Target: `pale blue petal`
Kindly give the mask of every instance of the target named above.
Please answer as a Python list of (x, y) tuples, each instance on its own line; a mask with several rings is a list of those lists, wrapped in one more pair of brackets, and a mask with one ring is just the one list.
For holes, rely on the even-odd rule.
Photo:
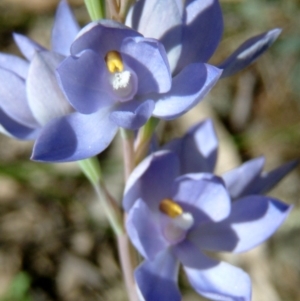
[(274, 29), (259, 35), (251, 38), (242, 44), (236, 51), (220, 64), (217, 66), (223, 70), (222, 77), (231, 76), (252, 63), (268, 49), (274, 42), (277, 38), (281, 32), (281, 29)]
[(172, 140), (172, 141), (163, 147), (163, 149), (168, 149), (176, 152), (180, 159), (181, 167), (181, 173), (184, 174), (188, 173), (205, 172), (213, 172), (216, 164), (217, 155), (218, 147), (218, 140), (214, 128), (212, 120), (208, 119), (193, 127), (188, 131), (184, 137)]
[[(210, 220), (217, 221), (225, 219), (229, 214), (231, 201), (223, 182), (222, 179), (211, 174), (199, 173), (197, 174), (187, 174), (176, 179), (175, 190), (173, 194), (173, 199), (181, 204), (190, 205), (190, 210), (198, 210), (206, 215)], [(202, 221), (203, 222), (207, 222), (207, 219)]]
[(184, 68), (186, 66), (192, 63), (199, 62), (203, 63), (208, 61), (216, 49), (221, 39), (223, 31), (223, 20), (221, 8), (218, 0), (203, 0), (199, 1), (191, 0), (186, 0), (185, 4), (186, 8), (185, 24), (182, 36), (182, 50), (176, 71), (177, 72)]
[(158, 39), (164, 44), (168, 57), (172, 71), (173, 71), (177, 63), (181, 51), (182, 31), (182, 4), (180, 1), (168, 0), (163, 1), (159, 0), (149, 1), (141, 0), (134, 4), (133, 9), (126, 19), (126, 25), (131, 27), (142, 33), (145, 37)]
[(36, 119), (42, 126), (54, 118), (62, 116), (71, 112), (72, 110), (64, 95), (59, 86), (56, 75), (56, 69), (63, 58), (61, 55), (52, 52), (44, 51), (36, 53), (30, 65), (27, 80), (27, 86), (26, 84), (28, 101), (31, 111)]
[(115, 109), (114, 109), (110, 115), (110, 119), (116, 124), (121, 127), (128, 129), (135, 130), (139, 128), (144, 125), (151, 116), (154, 108), (154, 101), (150, 100), (141, 102), (137, 101), (133, 101), (122, 103)]
[(141, 34), (118, 22), (111, 20), (100, 20), (102, 21), (93, 22), (84, 27), (78, 34), (76, 39), (71, 47), (71, 54), (76, 55), (85, 50), (88, 49), (92, 50), (99, 54), (104, 59), (108, 51), (119, 51), (124, 39), (130, 37), (136, 37), (141, 36)]
[(177, 283), (179, 264), (176, 258), (172, 254), (172, 253), (167, 250), (157, 255), (153, 261), (147, 260), (142, 263), (135, 271), (135, 277), (137, 285), (145, 301), (181, 301), (181, 295)]
[(13, 72), (19, 76), (24, 79), (26, 79), (28, 71), (29, 66), (28, 62), (23, 59), (11, 54), (0, 53), (0, 67)]
[(264, 157), (260, 157), (248, 161), (238, 167), (223, 174), (222, 177), (229, 192), (232, 199), (236, 199), (244, 195), (253, 182), (257, 179), (262, 171), (265, 161)]
[(173, 78), (172, 87), (168, 93), (158, 95), (157, 100), (153, 114), (156, 117), (168, 120), (177, 118), (189, 110), (201, 101), (216, 83), (221, 74), (221, 70), (210, 65), (200, 63), (198, 64), (192, 64), (183, 69), (178, 75)]
[(56, 162), (76, 161), (94, 156), (98, 154), (108, 147), (117, 132), (117, 126), (108, 119), (109, 113), (107, 109), (105, 110), (100, 110), (93, 114), (88, 115), (75, 113), (59, 118), (53, 120), (44, 127), (35, 144), (33, 150), (32, 159), (37, 161)]
[(146, 203), (142, 199), (138, 199), (130, 210), (127, 217), (126, 222), (126, 229), (132, 243), (142, 256), (147, 259), (153, 260), (160, 251), (165, 250), (168, 246), (168, 242), (164, 238), (161, 232), (160, 224), (156, 218), (155, 220), (155, 213), (151, 212)]
[(56, 52), (66, 56), (70, 54), (70, 47), (80, 29), (80, 28), (66, 0), (62, 0), (59, 4), (56, 13), (55, 20), (52, 31), (52, 35), (51, 39), (52, 43), (52, 51)]
[(247, 251), (257, 246), (269, 238), (285, 220), (291, 210), (291, 206), (285, 204), (273, 198), (261, 196), (248, 196), (237, 201), (232, 204), (232, 211), (228, 218), (218, 223), (208, 223), (199, 227), (191, 232), (188, 239), (192, 241), (196, 245), (206, 250), (219, 251), (228, 251), (237, 253)]
[(41, 128), (31, 128), (27, 127), (20, 123), (19, 123), (10, 117), (3, 111), (0, 108), (0, 123), (4, 130), (5, 131), (1, 130), (2, 133), (11, 135), (16, 138), (18, 139), (25, 140), (32, 140), (36, 138), (39, 133), (40, 129)]
[(26, 93), (25, 81), (20, 77), (14, 73), (9, 71), (5, 69), (0, 68), (0, 106), (3, 111), (11, 118), (18, 123), (22, 124), (25, 127), (34, 128), (39, 126), (30, 109), (27, 102)]
[(172, 195), (172, 185), (174, 180), (179, 174), (179, 164), (178, 157), (173, 153), (165, 151), (160, 151), (150, 155), (139, 164), (134, 170), (127, 181), (123, 199), (123, 206), (126, 212), (131, 208), (137, 199), (142, 198), (151, 209), (157, 209), (160, 202), (165, 198), (170, 198)]
[(134, 38), (129, 38), (125, 39), (120, 50), (125, 63), (127, 65), (133, 70), (134, 70), (138, 78), (138, 87), (137, 94), (144, 94), (152, 92), (163, 93), (170, 91), (172, 81), (167, 57), (163, 46), (157, 41), (153, 39), (147, 39), (139, 37)]
[(174, 247), (173, 251), (177, 258), (183, 265), (189, 281), (192, 286), (196, 291), (196, 292), (205, 297), (213, 300), (224, 301), (251, 301), (251, 282), (249, 277), (245, 272), (240, 269), (230, 265), (224, 262), (220, 262), (210, 258), (203, 254), (199, 248), (199, 247), (187, 240), (182, 243)]
[(183, 265), (184, 267), (195, 268), (193, 269), (203, 270), (207, 269), (212, 268), (218, 264), (218, 262), (212, 260), (211, 258), (207, 257), (195, 243), (187, 238), (187, 239), (176, 245), (174, 245), (172, 250), (175, 255), (178, 259)]
[(210, 268), (201, 270), (196, 269), (187, 267), (184, 267), (187, 277), (191, 285), (195, 291), (206, 298), (214, 300), (223, 301), (251, 301), (251, 282), (250, 278), (247, 273), (242, 270), (227, 263), (223, 262), (216, 262), (216, 265)]
[(296, 167), (298, 166), (299, 162), (298, 160), (294, 160), (283, 165), (269, 172), (264, 172), (257, 177), (257, 178), (247, 190), (244, 194), (244, 195), (249, 194), (262, 194), (267, 192), (271, 190), (279, 181)]
[(31, 61), (33, 58), (36, 52), (46, 50), (46, 49), (31, 39), (21, 34), (14, 33), (13, 36), (14, 39), (17, 45), (24, 56), (29, 61)]
[(77, 57), (70, 56), (64, 60), (57, 70), (61, 86), (70, 103), (75, 109), (81, 113), (86, 114), (94, 113), (100, 108), (113, 106), (115, 101), (109, 93), (109, 74), (103, 58), (93, 51), (89, 50), (85, 50)]

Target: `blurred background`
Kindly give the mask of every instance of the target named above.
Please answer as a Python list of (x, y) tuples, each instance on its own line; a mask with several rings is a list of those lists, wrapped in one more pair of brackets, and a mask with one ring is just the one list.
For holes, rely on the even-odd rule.
[[(126, 301), (114, 238), (91, 188), (75, 163), (59, 164), (43, 164), (29, 161), (32, 143), (19, 141), (0, 135), (0, 301), (94, 301)], [(178, 120), (165, 124), (162, 140), (167, 141), (184, 133), (187, 128), (204, 118), (214, 118), (220, 142), (220, 150), (217, 172), (222, 173), (253, 157), (265, 155), (267, 171), (300, 156), (300, 0), (221, 0), (224, 16), (225, 30), (223, 39), (211, 62), (218, 63), (227, 56), (249, 37), (277, 27), (283, 28), (282, 33), (271, 49), (254, 64), (233, 77), (221, 80), (206, 99), (193, 110)], [(298, 167), (269, 194), (295, 206), (286, 222), (268, 242), (248, 253), (236, 255), (221, 254), (223, 258), (245, 269), (251, 276), (253, 283), (253, 301), (300, 301), (300, 170)], [(0, 47), (2, 52), (20, 54), (12, 40), (12, 31), (25, 34), (48, 48), (57, 0), (0, 0)], [(122, 159), (118, 136), (112, 146), (99, 156), (103, 168), (107, 185), (114, 196), (120, 199), (122, 192)], [(90, 20), (82, 0), (69, 1), (80, 24), (84, 25)], [(191, 290), (183, 275), (180, 280), (185, 301), (205, 300)]]

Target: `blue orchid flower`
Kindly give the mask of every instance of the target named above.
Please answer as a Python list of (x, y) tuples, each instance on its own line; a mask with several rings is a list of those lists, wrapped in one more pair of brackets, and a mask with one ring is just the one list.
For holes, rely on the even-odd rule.
[[(211, 119), (207, 119), (191, 127), (183, 137), (175, 139), (163, 146), (162, 149), (174, 152), (179, 157), (181, 174), (203, 172), (214, 173), (216, 165), (218, 149), (218, 139)], [(249, 160), (240, 166), (229, 171), (221, 175), (233, 201), (248, 195), (263, 194), (272, 189), (279, 181), (299, 164), (298, 160), (291, 161), (269, 172), (264, 172), (263, 169), (265, 162), (265, 157), (260, 157)]]
[[(176, 74), (189, 64), (199, 62), (206, 62), (211, 58), (219, 44), (223, 33), (223, 20), (221, 8), (218, 0), (188, 0), (184, 1), (174, 0), (139, 0), (132, 8), (126, 19), (126, 24), (140, 32), (146, 37), (150, 37), (155, 38), (162, 42), (165, 47), (170, 63), (172, 73)], [(231, 76), (252, 63), (269, 48), (279, 35), (281, 31), (279, 27), (250, 38), (241, 45), (227, 58), (216, 66), (223, 70), (221, 77)]]
[[(102, 20), (88, 25), (81, 30), (71, 46), (71, 55), (66, 58), (57, 69), (60, 83), (64, 93), (75, 110), (85, 115), (91, 124), (95, 123), (95, 117), (105, 120), (101, 127), (94, 125), (94, 130), (86, 132), (85, 137), (77, 137), (74, 143), (81, 144), (81, 138), (86, 142), (86, 153), (75, 155), (77, 159), (83, 156), (96, 155), (103, 146), (100, 141), (105, 135), (105, 147), (114, 137), (118, 127), (135, 130), (144, 125), (151, 116), (166, 119), (173, 119), (183, 114), (200, 101), (210, 90), (217, 81), (221, 73), (220, 69), (205, 63), (194, 63), (189, 65), (172, 78), (168, 59), (163, 45), (158, 41), (152, 38), (144, 38), (140, 33), (112, 20)], [(57, 147), (57, 133), (69, 136), (72, 132), (72, 127), (66, 127), (64, 123), (54, 128), (50, 123), (36, 142), (36, 147), (34, 151), (34, 158), (38, 160), (52, 160), (52, 153)], [(95, 144), (94, 140), (101, 144)], [(48, 149), (48, 155), (44, 151)]]
[(52, 33), (52, 50), (48, 51), (43, 47), (25, 36), (14, 33), (14, 39), (25, 59), (20, 58), (14, 55), (0, 53), (0, 119), (3, 130), (6, 133), (20, 139), (35, 139), (41, 131), (44, 125), (54, 118), (60, 116), (70, 113), (72, 109), (63, 95), (56, 80), (55, 69), (65, 56), (69, 54), (68, 47), (78, 32), (79, 28), (66, 2), (62, 1), (58, 8)]
[[(182, 264), (188, 279), (193, 288), (204, 297), (215, 300), (251, 301), (251, 282), (247, 274), (240, 269), (223, 262), (213, 259), (206, 255), (207, 252), (228, 252), (239, 253), (252, 249), (270, 237), (282, 223), (290, 212), (291, 207), (273, 198), (255, 194), (251, 194), (239, 197), (233, 202), (230, 194), (222, 178), (207, 172), (183, 174), (184, 166), (177, 153), (166, 150), (153, 153), (138, 165), (129, 178), (124, 193), (123, 205), (128, 214), (126, 226), (130, 239), (134, 245), (146, 260), (135, 270), (135, 277), (139, 291), (144, 300), (182, 300), (177, 283), (179, 265)], [(203, 152), (204, 156), (209, 156), (209, 152)], [(272, 178), (269, 183), (275, 180)]]
[[(61, 1), (57, 11), (51, 37), (52, 47), (50, 51), (28, 38), (19, 34), (14, 34), (15, 41), (26, 59), (22, 59), (16, 56), (2, 53), (0, 55), (0, 122), (4, 133), (20, 139), (36, 139), (33, 154), (33, 159), (37, 151), (42, 158), (44, 153), (49, 154), (47, 149), (37, 143), (40, 138), (47, 139), (47, 129), (55, 129), (60, 127), (69, 128), (68, 136), (63, 133), (56, 133), (56, 147), (51, 149), (51, 155), (47, 160), (52, 161), (64, 161), (73, 160), (90, 155), (86, 149), (88, 144), (93, 143), (99, 145), (98, 153), (110, 143), (98, 135), (93, 142), (85, 139), (87, 132), (92, 133), (97, 127), (102, 128), (107, 120), (94, 116), (89, 116), (88, 121), (86, 115), (76, 112), (69, 103), (62, 92), (56, 77), (56, 69), (63, 59), (70, 54), (70, 46), (80, 29), (66, 1)], [(82, 155), (82, 146), (84, 146), (85, 151)], [(101, 143), (97, 140), (101, 138)]]
[[(60, 87), (57, 78), (56, 70), (65, 57), (70, 56), (70, 47), (80, 29), (66, 1), (62, 0), (59, 5), (56, 14), (51, 39), (52, 49), (49, 51), (34, 41), (20, 34), (14, 34), (14, 38), (26, 60), (16, 56), (2, 53), (0, 55), (0, 119), (1, 129), (3, 133), (19, 139), (35, 140), (32, 157), (35, 160), (55, 162), (78, 160), (84, 158), (90, 157), (100, 152), (109, 145), (112, 139), (106, 139), (117, 133), (112, 121), (101, 117), (107, 113), (102, 111), (97, 114), (86, 115), (76, 112), (67, 100)], [(38, 141), (49, 140), (52, 133), (55, 133), (55, 140), (50, 147)], [(99, 132), (98, 128), (106, 130)]]

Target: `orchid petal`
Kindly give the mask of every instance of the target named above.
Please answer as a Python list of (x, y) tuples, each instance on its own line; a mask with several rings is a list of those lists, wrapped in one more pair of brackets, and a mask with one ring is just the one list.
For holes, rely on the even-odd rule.
[(71, 47), (71, 54), (76, 55), (85, 50), (88, 49), (92, 50), (99, 54), (104, 58), (109, 51), (120, 51), (121, 45), (124, 39), (130, 37), (137, 37), (142, 35), (137, 32), (118, 22), (111, 20), (100, 20), (102, 21), (93, 22), (84, 27), (79, 33), (77, 37)]
[(30, 65), (27, 80), (27, 96), (29, 105), (33, 114), (40, 124), (44, 125), (54, 118), (62, 116), (71, 112), (72, 111), (71, 107), (64, 96), (58, 84), (55, 71), (56, 68), (63, 58), (59, 55), (55, 53), (46, 51), (37, 52)]
[(248, 161), (243, 164), (239, 167), (229, 171), (222, 175), (223, 179), (232, 199), (236, 199), (244, 195), (247, 190), (255, 180), (260, 174), (263, 168), (265, 161), (264, 157), (260, 157)]
[[(145, 259), (153, 260), (158, 253), (168, 247), (168, 242), (164, 238), (161, 232), (160, 225), (154, 218), (153, 214), (150, 210), (145, 202), (141, 198), (135, 202), (133, 206), (130, 210), (127, 219), (126, 224), (126, 228), (129, 236), (133, 244), (142, 255)], [(151, 235), (148, 234), (151, 233)]]
[(79, 57), (75, 57), (71, 56), (64, 60), (57, 70), (60, 82), (63, 90), (69, 101), (74, 108), (81, 113), (86, 114), (95, 113), (98, 109), (109, 106), (112, 106), (114, 102), (108, 93), (109, 85), (109, 76), (104, 59), (94, 52), (90, 50), (86, 50), (81, 53)]
[(202, 100), (215, 84), (220, 76), (221, 70), (210, 65), (201, 63), (197, 64), (192, 64), (183, 69), (173, 80), (171, 89), (168, 93), (160, 94), (157, 100), (153, 114), (155, 116), (167, 120), (174, 119), (182, 115)]
[(223, 70), (222, 77), (231, 76), (252, 63), (268, 49), (274, 42), (277, 38), (281, 32), (281, 29), (274, 29), (251, 38), (243, 43), (236, 51), (220, 64), (217, 66)]
[(138, 89), (137, 94), (144, 94), (152, 92), (163, 93), (168, 92), (171, 87), (171, 77), (168, 60), (163, 46), (157, 41), (153, 39), (147, 39), (139, 37), (134, 38), (127, 38), (122, 45), (121, 50), (122, 56), (126, 55), (124, 58), (125, 63), (130, 66), (131, 69), (135, 71), (138, 77)]
[(133, 9), (126, 19), (126, 25), (131, 27), (142, 33), (145, 37), (149, 37), (157, 39), (161, 41), (165, 47), (172, 71), (173, 71), (177, 63), (181, 51), (182, 29), (182, 4), (180, 1), (168, 0), (163, 1), (159, 0), (149, 1), (141, 0), (134, 4)]
[(142, 263), (135, 271), (135, 278), (140, 292), (143, 297), (146, 301), (150, 300), (161, 301), (171, 300), (174, 301), (180, 301), (181, 297), (177, 282), (179, 266), (178, 262), (169, 250), (166, 250), (157, 255), (153, 261), (147, 260)]
[(189, 238), (195, 244), (205, 250), (218, 251), (228, 251), (236, 253), (243, 252), (252, 249), (266, 240), (272, 235), (283, 222), (291, 210), (291, 207), (275, 199), (262, 196), (248, 196), (237, 201), (232, 204), (232, 211), (228, 218), (218, 223), (209, 223), (201, 225), (190, 233)]
[(208, 269), (213, 267), (219, 263), (210, 259), (212, 258), (207, 257), (196, 244), (188, 239), (187, 239), (176, 245), (174, 245), (172, 250), (174, 254), (182, 264), (185, 267), (193, 268), (201, 270)]
[(216, 164), (218, 145), (218, 141), (213, 125), (212, 120), (208, 119), (190, 129), (184, 137), (177, 139), (173, 140), (162, 148), (174, 151), (179, 157), (181, 165), (181, 173), (184, 174), (188, 173), (205, 172), (213, 172)]
[(36, 52), (41, 51), (45, 51), (46, 49), (31, 39), (21, 34), (14, 33), (13, 36), (14, 39), (17, 45), (24, 56), (28, 61), (31, 61), (33, 58)]
[(29, 107), (27, 102), (26, 95), (25, 81), (14, 73), (4, 69), (0, 68), (0, 83), (1, 81), (0, 90), (0, 106), (3, 111), (11, 118), (15, 120), (16, 122), (21, 124), (25, 127), (32, 128), (38, 127), (39, 125), (35, 119)]
[(116, 124), (121, 127), (128, 129), (135, 130), (139, 128), (144, 125), (151, 116), (154, 108), (154, 101), (148, 100), (143, 102), (135, 101), (126, 102), (119, 105), (110, 115), (110, 119)]
[(207, 62), (215, 51), (220, 41), (223, 31), (223, 20), (221, 8), (218, 0), (200, 0), (202, 1), (187, 0), (185, 5), (186, 9), (186, 16), (182, 39), (182, 50), (177, 69), (179, 71), (189, 64), (199, 62)]
[(157, 0), (149, 1), (141, 0), (134, 4), (132, 15), (126, 21), (126, 25), (130, 26), (141, 33), (146, 37), (152, 37), (150, 38), (160, 39), (164, 35), (170, 30), (182, 23), (181, 18), (181, 11), (177, 1), (171, 0), (163, 0), (165, 1)]
[(263, 194), (269, 191), (287, 174), (291, 171), (297, 166), (298, 166), (299, 162), (298, 160), (294, 160), (283, 165), (269, 172), (263, 172), (252, 184), (247, 190), (248, 191), (244, 193), (244, 195), (249, 194)]
[(13, 72), (19, 76), (24, 79), (26, 79), (28, 71), (29, 66), (28, 62), (21, 58), (17, 57), (18, 56), (8, 54), (0, 53), (0, 67), (10, 71)]
[[(224, 186), (222, 179), (216, 176), (209, 174), (201, 173), (203, 174), (190, 174), (182, 176), (176, 179), (175, 190), (173, 195), (173, 199), (181, 204), (185, 206), (189, 205), (192, 211), (196, 209), (205, 214), (209, 219), (214, 221), (218, 221), (222, 220), (228, 216), (230, 212), (230, 207), (231, 201), (227, 192)], [(205, 220), (201, 221), (204, 222)]]
[(64, 0), (59, 3), (57, 10), (53, 27), (51, 41), (52, 39), (52, 51), (56, 52), (66, 56), (70, 54), (70, 47), (72, 43), (80, 29), (80, 28), (69, 6), (65, 0)]
[(240, 269), (223, 262), (217, 261), (208, 257), (200, 251), (199, 247), (189, 240), (186, 240), (172, 249), (174, 253), (183, 265), (189, 281), (197, 293), (209, 299), (227, 301), (251, 301), (251, 284), (249, 276)]
[(108, 119), (109, 113), (107, 109), (88, 115), (75, 113), (50, 121), (43, 129), (34, 146), (32, 159), (37, 161), (56, 162), (76, 161), (94, 156), (104, 150), (111, 142), (117, 131), (117, 126)]
[(4, 128), (4, 132), (1, 128), (2, 133), (11, 135), (18, 139), (27, 140), (32, 140), (36, 138), (38, 134), (40, 129), (31, 128), (27, 127), (22, 124), (19, 123), (6, 114), (1, 108), (0, 110), (0, 123), (3, 128)]
[(170, 198), (171, 196), (173, 180), (179, 175), (179, 164), (177, 156), (175, 154), (165, 151), (159, 151), (149, 156), (140, 163), (134, 170), (129, 177), (126, 184), (123, 200), (123, 206), (126, 212), (129, 210), (137, 199), (142, 198), (147, 203), (148, 207), (157, 209), (160, 202), (165, 198)]
[(197, 293), (209, 299), (215, 300), (230, 301), (251, 301), (251, 281), (248, 275), (242, 270), (227, 263), (223, 262), (218, 262), (214, 261), (216, 262), (215, 266), (210, 267), (212, 268), (198, 270), (193, 268), (184, 267), (187, 277), (190, 283)]

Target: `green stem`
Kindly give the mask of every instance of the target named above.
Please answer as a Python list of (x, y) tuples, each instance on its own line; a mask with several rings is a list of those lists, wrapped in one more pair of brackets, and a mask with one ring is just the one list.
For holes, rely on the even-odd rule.
[(89, 14), (92, 21), (96, 21), (105, 17), (105, 1), (101, 0), (84, 0), (86, 6)]
[(122, 216), (121, 212), (116, 203), (114, 199), (109, 195), (103, 182), (99, 163), (96, 158), (89, 158), (84, 160), (78, 161), (79, 166), (91, 183), (95, 191), (103, 209), (114, 232), (116, 236), (123, 235), (124, 231)]
[[(135, 282), (133, 274), (134, 267), (132, 261), (131, 250), (131, 246), (128, 237), (127, 233), (125, 231), (123, 224), (121, 211), (117, 206), (115, 200), (111, 197), (107, 191), (103, 181), (99, 162), (96, 157), (92, 157), (78, 162), (81, 169), (91, 183), (97, 195), (103, 209), (116, 236), (118, 244), (118, 249), (121, 266), (124, 279), (128, 296), (130, 301), (139, 301), (137, 295), (135, 286)], [(123, 134), (131, 141), (131, 134), (127, 133)]]
[(144, 158), (148, 151), (150, 142), (151, 142), (152, 136), (160, 120), (154, 117), (151, 117), (147, 122), (139, 131), (137, 140), (137, 144), (135, 154), (135, 165), (137, 165)]
[[(134, 261), (134, 257), (132, 255), (134, 251), (128, 237), (127, 232), (122, 235), (118, 236), (118, 245), (119, 255), (121, 263), (123, 274), (126, 286), (128, 295), (130, 301), (139, 301), (135, 285), (134, 272), (134, 268), (136, 265)], [(135, 167), (134, 140), (134, 132), (126, 129), (120, 128), (121, 138), (122, 138), (123, 150), (124, 165), (125, 179), (127, 180), (130, 174)], [(126, 213), (123, 220), (126, 222)]]
[(133, 260), (131, 250), (132, 252), (132, 247), (128, 238), (127, 232), (122, 235), (120, 235), (117, 237), (119, 256), (120, 260), (124, 279), (127, 291), (128, 296), (130, 301), (139, 301), (137, 294), (133, 272), (134, 269), (133, 264)]
[(121, 128), (120, 127), (121, 138), (122, 136), (123, 152), (124, 164), (125, 180), (127, 180), (130, 174), (135, 166), (134, 151), (134, 135), (133, 131), (128, 130)]
[(77, 162), (85, 175), (89, 180), (92, 184), (97, 183), (100, 181), (102, 181), (102, 176), (100, 164), (96, 157), (90, 157), (92, 158), (85, 159)]

